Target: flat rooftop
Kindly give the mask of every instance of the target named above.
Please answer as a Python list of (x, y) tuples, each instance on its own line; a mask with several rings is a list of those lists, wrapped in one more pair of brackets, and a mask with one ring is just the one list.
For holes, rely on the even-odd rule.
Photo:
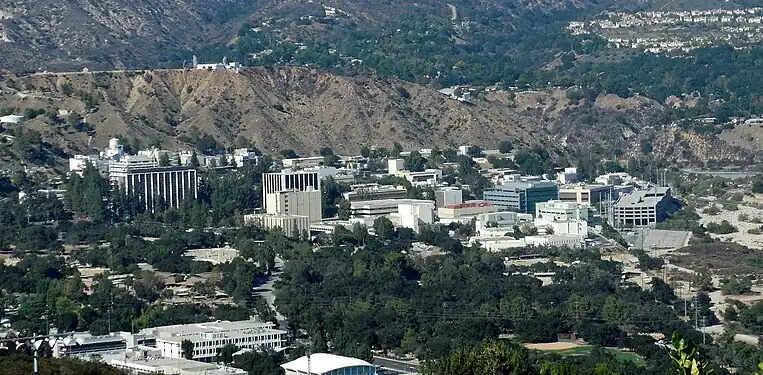
[(204, 323), (179, 325), (156, 327), (148, 329), (156, 333), (157, 338), (165, 341), (178, 342), (187, 339), (193, 342), (208, 341), (200, 336), (201, 333), (220, 333), (226, 338), (235, 338), (248, 337), (255, 333), (260, 334), (286, 334), (287, 332), (282, 330), (274, 329), (274, 324), (270, 322), (264, 322), (252, 320), (246, 321), (224, 321)]
[(351, 207), (358, 208), (366, 207), (369, 208), (378, 208), (391, 207), (396, 206), (400, 204), (430, 204), (434, 205), (436, 202), (429, 200), (407, 199), (383, 199), (381, 200), (377, 200), (361, 201), (351, 202)]
[(668, 187), (650, 187), (649, 189), (641, 190), (636, 190), (629, 194), (621, 196), (619, 200), (615, 204), (616, 207), (645, 206), (656, 206), (671, 189)]

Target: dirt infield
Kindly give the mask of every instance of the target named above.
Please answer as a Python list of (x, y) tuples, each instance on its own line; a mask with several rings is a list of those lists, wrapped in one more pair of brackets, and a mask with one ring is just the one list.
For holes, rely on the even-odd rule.
[(524, 345), (529, 349), (542, 350), (565, 350), (579, 347), (582, 345), (572, 342), (557, 342), (553, 343), (549, 343), (527, 344)]

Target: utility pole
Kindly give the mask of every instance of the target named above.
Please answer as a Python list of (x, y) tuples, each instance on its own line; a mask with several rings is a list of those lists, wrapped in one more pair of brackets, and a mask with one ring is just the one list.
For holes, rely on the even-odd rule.
[(699, 300), (698, 295), (694, 297), (695, 320), (695, 329), (698, 329), (699, 327)]

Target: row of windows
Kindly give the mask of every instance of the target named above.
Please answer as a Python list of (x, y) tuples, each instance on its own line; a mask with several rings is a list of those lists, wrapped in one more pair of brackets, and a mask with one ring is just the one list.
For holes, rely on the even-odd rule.
[[(247, 344), (238, 346), (239, 348), (258, 349), (262, 348), (273, 349), (280, 348), (279, 344), (272, 342), (268, 342), (270, 343), (265, 343), (257, 345), (252, 344), (246, 345)], [(195, 356), (217, 355), (217, 348), (210, 348), (208, 349), (202, 349), (193, 351)]]
[(216, 346), (214, 347), (230, 344), (248, 343), (261, 342), (268, 340), (273, 340), (275, 339), (280, 340), (280, 335), (274, 335), (270, 335), (254, 336), (246, 337), (242, 338), (228, 339), (210, 341), (196, 342), (194, 347), (207, 346)]

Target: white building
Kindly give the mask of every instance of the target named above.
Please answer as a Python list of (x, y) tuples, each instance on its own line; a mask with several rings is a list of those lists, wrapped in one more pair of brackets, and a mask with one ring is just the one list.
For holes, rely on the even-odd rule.
[(184, 199), (196, 199), (198, 190), (197, 170), (187, 167), (158, 167), (156, 163), (145, 157), (134, 156), (136, 157), (125, 157), (120, 161), (111, 161), (109, 168), (109, 177), (112, 183), (120, 188), (127, 194), (137, 197), (143, 204), (148, 211), (152, 211), (162, 202), (166, 207), (179, 208)]
[(544, 236), (529, 236), (519, 239), (510, 236), (498, 237), (474, 237), (470, 238), (470, 244), (478, 243), (488, 251), (493, 252), (498, 252), (513, 248), (538, 247), (544, 246), (557, 247), (582, 248), (584, 245), (584, 240), (578, 236), (560, 235), (546, 235)]
[(370, 184), (359, 184), (350, 186), (352, 190), (343, 194), (345, 200), (352, 202), (355, 201), (362, 201), (388, 199), (405, 199), (407, 195), (407, 191), (404, 186), (386, 185), (381, 185), (374, 183)]
[(413, 229), (414, 232), (419, 233), (421, 224), (430, 224), (434, 223), (434, 216), (435, 206), (434, 202), (428, 201), (425, 203), (404, 203), (398, 205), (398, 214), (400, 218), (400, 225), (401, 227)]
[(575, 220), (584, 220), (589, 221), (593, 220), (591, 207), (586, 204), (582, 204), (558, 201), (550, 201), (546, 202), (540, 202), (536, 204), (535, 221), (535, 225), (538, 227), (548, 225), (556, 221)]
[(151, 328), (152, 333), (156, 338), (156, 346), (161, 352), (162, 357), (169, 358), (182, 358), (182, 342), (189, 339), (194, 345), (193, 359), (198, 361), (207, 362), (213, 362), (218, 350), (226, 345), (231, 344), (243, 349), (267, 349), (278, 351), (283, 348), (283, 341), (287, 331), (275, 329), (275, 324), (271, 322), (263, 322), (255, 320), (245, 321), (221, 321), (206, 323), (167, 326)]
[(230, 367), (223, 367), (218, 365), (180, 358), (161, 358), (149, 356), (143, 357), (141, 351), (128, 351), (122, 356), (108, 356), (102, 360), (106, 363), (123, 371), (128, 374), (141, 375), (157, 374), (170, 375), (244, 375), (248, 373), (241, 369)]
[(376, 367), (368, 362), (354, 358), (322, 353), (315, 353), (308, 357), (304, 356), (292, 361), (281, 365), (285, 372), (285, 375), (375, 375), (376, 371)]
[(462, 223), (469, 222), (474, 218), (479, 215), (487, 213), (497, 212), (498, 208), (490, 202), (479, 200), (475, 201), (469, 201), (459, 204), (448, 205), (437, 209), (437, 213), (439, 218), (442, 223), (447, 224), (454, 222), (460, 222)]
[(551, 230), (554, 234), (561, 235), (574, 236), (578, 236), (585, 240), (588, 234), (588, 222), (584, 220), (562, 220), (560, 221), (556, 221), (549, 223), (546, 227)]
[(103, 165), (98, 155), (76, 155), (69, 159), (69, 172), (82, 176), (84, 171), (87, 167), (89, 165), (100, 170)]
[(483, 236), (483, 233), (494, 228), (502, 228), (502, 231), (513, 230), (513, 226), (525, 222), (532, 222), (533, 218), (532, 214), (524, 214), (511, 211), (503, 211), (499, 212), (493, 212), (476, 215), (475, 230), (478, 236)]
[(245, 215), (244, 220), (245, 224), (249, 224), (258, 225), (265, 229), (269, 230), (277, 228), (281, 229), (285, 235), (289, 236), (295, 233), (301, 234), (305, 232), (310, 232), (310, 228), (311, 222), (308, 216), (289, 215), (277, 214), (255, 214), (253, 215)]
[(367, 217), (365, 218), (375, 217), (399, 213), (400, 205), (415, 205), (434, 206), (434, 202), (429, 200), (403, 199), (384, 199), (382, 200), (360, 201), (350, 202), (351, 215), (354, 217)]
[(450, 187), (446, 187), (435, 191), (435, 199), (437, 208), (445, 207), (451, 205), (455, 205), (463, 203), (463, 193), (460, 188)]
[(564, 171), (557, 173), (557, 180), (558, 180), (560, 184), (566, 184), (577, 181), (577, 168), (571, 167), (573, 168), (565, 168)]
[(324, 157), (320, 156), (314, 157), (292, 158), (282, 160), (282, 164), (284, 168), (298, 169), (302, 169), (306, 168), (315, 167), (322, 165), (324, 161)]
[(24, 121), (24, 116), (16, 115), (10, 114), (12, 115), (8, 115), (0, 117), (0, 123), (17, 124), (18, 124)]
[(405, 172), (404, 165), (404, 160), (402, 159), (388, 159), (388, 173), (394, 175), (398, 174), (400, 172)]
[(322, 219), (321, 202), (321, 190), (309, 189), (301, 191), (297, 190), (285, 190), (267, 194), (265, 203), (267, 213), (273, 215), (304, 216), (308, 217), (310, 222), (318, 222)]
[(267, 194), (275, 193), (277, 192), (294, 190), (299, 191), (314, 190), (321, 191), (321, 181), (316, 171), (296, 171), (287, 169), (274, 173), (264, 173), (262, 178), (263, 198), (263, 202), (267, 201)]

